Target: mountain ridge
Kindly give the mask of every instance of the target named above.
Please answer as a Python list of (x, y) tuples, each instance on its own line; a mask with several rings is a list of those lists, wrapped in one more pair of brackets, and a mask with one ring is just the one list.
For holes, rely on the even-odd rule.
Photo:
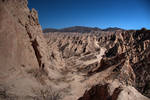
[(85, 33), (89, 33), (93, 31), (113, 31), (124, 30), (126, 30), (121, 28), (115, 27), (110, 27), (103, 29), (97, 27), (93, 27), (81, 26), (73, 26), (69, 27), (57, 29), (55, 28), (47, 28), (43, 29), (43, 33), (54, 32), (76, 32)]

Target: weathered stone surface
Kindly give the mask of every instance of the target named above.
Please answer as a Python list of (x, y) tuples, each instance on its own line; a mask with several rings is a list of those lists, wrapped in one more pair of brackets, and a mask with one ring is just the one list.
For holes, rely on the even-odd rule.
[[(85, 92), (82, 98), (81, 96), (78, 100), (150, 100), (146, 97), (145, 97), (138, 92), (134, 87), (129, 86), (125, 87), (120, 87), (122, 86), (115, 87), (114, 86), (114, 83), (112, 83), (108, 85), (109, 84), (107, 84), (99, 86), (98, 85), (93, 87), (88, 91)], [(110, 87), (114, 87), (114, 89), (113, 89), (113, 93), (111, 95), (109, 91), (109, 90), (113, 88), (110, 88)]]
[(40, 82), (38, 82), (33, 76), (32, 78), (30, 74), (27, 74), (33, 70), (38, 71), (35, 73), (45, 70), (46, 67), (49, 68), (49, 64), (47, 52), (48, 52), (47, 45), (43, 36), (42, 32), (41, 27), (38, 21), (38, 16), (36, 10), (33, 9), (30, 11), (27, 6), (27, 0), (0, 0), (0, 64), (0, 87), (3, 88), (7, 87), (6, 91), (11, 93), (10, 94), (18, 96), (22, 96), (33, 95), (32, 90), (32, 88), (36, 87), (40, 87)]
[(90, 90), (85, 92), (84, 96), (78, 99), (79, 100), (117, 100), (119, 94), (122, 90), (123, 89), (117, 88), (114, 90), (112, 95), (109, 94), (108, 88), (109, 88), (108, 84), (104, 84), (106, 85), (96, 86), (92, 87)]

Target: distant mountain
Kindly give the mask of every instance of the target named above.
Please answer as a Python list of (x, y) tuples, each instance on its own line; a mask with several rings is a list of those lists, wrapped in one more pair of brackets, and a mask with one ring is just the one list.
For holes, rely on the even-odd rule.
[(57, 32), (59, 30), (57, 29), (51, 28), (47, 28), (43, 30), (43, 33), (53, 32)]
[(62, 32), (79, 32), (83, 33), (95, 31), (101, 31), (101, 29), (95, 27), (95, 28), (90, 27), (78, 26), (73, 26), (75, 27), (70, 27), (59, 30)]
[(77, 26), (72, 26), (74, 27), (70, 27), (59, 29), (47, 28), (43, 30), (44, 33), (53, 32), (74, 32), (87, 33), (94, 31), (100, 31), (102, 30), (96, 27), (93, 28), (91, 27)]
[(72, 26), (74, 27), (69, 27), (61, 29), (47, 28), (43, 30), (44, 33), (53, 32), (74, 32), (87, 33), (94, 31), (111, 31), (124, 30), (124, 29), (119, 28), (115, 27), (111, 27), (104, 29), (102, 29), (95, 27), (94, 28), (92, 27), (78, 26)]
[(108, 28), (102, 30), (105, 31), (114, 31), (121, 30), (125, 30), (117, 27), (110, 27)]

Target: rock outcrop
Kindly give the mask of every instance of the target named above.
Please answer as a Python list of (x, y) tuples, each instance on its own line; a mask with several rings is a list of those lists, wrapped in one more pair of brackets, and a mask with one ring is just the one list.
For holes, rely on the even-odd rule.
[[(47, 75), (49, 66), (48, 55), (48, 51), (47, 44), (44, 37), (43, 36), (42, 32), (41, 27), (38, 21), (38, 17), (37, 13), (35, 9), (29, 10), (27, 6), (27, 0), (0, 0), (0, 64), (0, 88), (2, 89), (1, 93), (4, 90), (15, 96), (15, 95), (24, 97), (22, 96), (32, 95), (32, 88), (40, 86), (40, 82), (36, 82), (38, 81), (33, 77), (27, 73), (31, 73), (35, 72), (36, 74), (41, 73), (47, 73), (44, 75)], [(3, 89), (6, 88), (8, 89)]]
[[(115, 84), (114, 86), (114, 83), (110, 83), (112, 84), (107, 84), (99, 86), (98, 85), (93, 87), (88, 91), (86, 91), (84, 95), (82, 96), (84, 97), (81, 97), (77, 100), (150, 100), (146, 97), (145, 97), (139, 93), (136, 89), (130, 86), (124, 87), (120, 87), (122, 86), (116, 87), (114, 89)], [(110, 91), (111, 89), (112, 93)]]

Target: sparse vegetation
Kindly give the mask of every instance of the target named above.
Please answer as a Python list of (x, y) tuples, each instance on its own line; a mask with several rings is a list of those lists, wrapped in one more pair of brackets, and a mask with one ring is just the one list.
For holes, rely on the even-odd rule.
[(60, 100), (61, 99), (61, 95), (59, 91), (55, 90), (50, 87), (45, 88), (43, 90), (43, 88), (39, 90), (33, 90), (33, 92), (34, 92), (36, 96), (35, 95), (34, 100)]
[(26, 72), (31, 75), (37, 79), (41, 84), (45, 84), (45, 80), (44, 82), (45, 78), (47, 78), (47, 73), (43, 70), (44, 71), (37, 69), (31, 69)]
[(9, 87), (1, 86), (0, 84), (0, 100), (19, 100), (19, 97), (16, 96), (12, 94), (8, 93), (9, 89)]

